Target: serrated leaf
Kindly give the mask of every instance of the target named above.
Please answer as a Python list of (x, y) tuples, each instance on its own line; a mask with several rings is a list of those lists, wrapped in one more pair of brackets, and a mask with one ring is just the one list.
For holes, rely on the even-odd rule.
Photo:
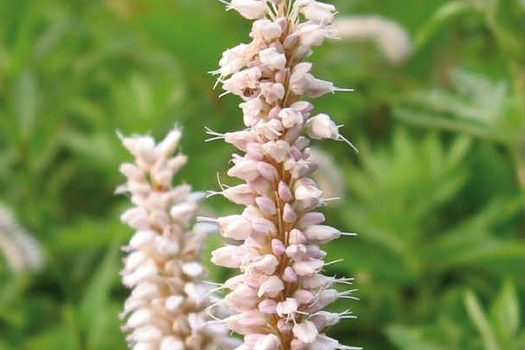
[(393, 113), (396, 118), (409, 123), (415, 125), (431, 129), (440, 129), (462, 133), (482, 138), (488, 137), (486, 128), (480, 123), (465, 122), (446, 118), (441, 118), (431, 112), (426, 111), (414, 110), (414, 109), (401, 106), (397, 106), (393, 108)]
[(421, 259), (425, 260), (433, 269), (442, 270), (464, 266), (476, 266), (486, 269), (494, 269), (493, 264), (501, 264), (503, 268), (499, 270), (519, 274), (519, 271), (511, 271), (509, 267), (517, 268), (525, 250), (515, 240), (503, 240), (491, 234), (493, 227), (515, 215), (522, 210), (522, 200), (520, 196), (509, 198), (502, 198), (494, 200), (481, 211), (459, 223), (436, 238), (431, 245), (422, 247), (419, 251)]
[(431, 128), (455, 131), (501, 143), (513, 151), (522, 139), (521, 131), (525, 123), (523, 116), (515, 117), (512, 96), (505, 81), (493, 81), (482, 75), (456, 68), (450, 72), (450, 78), (456, 92), (432, 89), (427, 91), (419, 91), (408, 96), (394, 107), (394, 116), (400, 119), (417, 125)]

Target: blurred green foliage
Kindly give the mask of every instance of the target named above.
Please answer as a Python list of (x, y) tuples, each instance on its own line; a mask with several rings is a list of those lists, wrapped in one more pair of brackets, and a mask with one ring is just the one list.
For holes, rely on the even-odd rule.
[[(414, 43), (412, 54), (402, 66), (390, 66), (372, 44), (338, 41), (328, 43), (313, 54), (315, 74), (340, 86), (355, 87), (356, 93), (327, 96), (316, 102), (316, 109), (330, 113), (336, 121), (346, 126), (341, 131), (357, 143), (361, 152), (356, 155), (342, 143), (318, 143), (335, 156), (345, 179), (346, 193), (339, 206), (324, 208), (330, 224), (346, 231), (357, 231), (360, 235), (326, 247), (330, 257), (346, 259), (331, 266), (328, 272), (355, 277), (361, 301), (338, 306), (353, 310), (359, 320), (343, 322), (330, 331), (343, 342), (371, 349), (430, 350), (519, 350), (523, 343), (524, 246), (524, 97), (522, 21), (525, 3), (518, 0), (432, 0), (380, 1), (338, 0), (339, 15), (381, 15), (397, 21), (407, 29)], [(201, 190), (217, 188), (215, 173), (224, 174), (232, 148), (226, 145), (205, 143), (204, 125), (221, 132), (241, 128), (242, 120), (236, 97), (218, 98), (219, 90), (213, 91), (214, 78), (206, 72), (215, 69), (222, 50), (248, 40), (249, 24), (214, 0), (22, 0), (0, 1), (0, 199), (14, 209), (20, 222), (33, 232), (46, 250), (47, 266), (37, 274), (13, 274), (0, 259), (0, 350), (50, 349), (87, 350), (125, 349), (124, 337), (119, 330), (118, 312), (128, 292), (119, 285), (119, 248), (132, 233), (117, 220), (126, 204), (126, 198), (113, 196), (113, 189), (123, 180), (117, 166), (129, 158), (114, 133), (118, 129), (125, 134), (150, 132), (161, 138), (174, 123), (185, 127), (182, 149), (191, 161), (177, 179)], [(215, 197), (205, 203), (216, 214), (238, 209)], [(225, 272), (212, 268), (211, 279), (220, 279)]]

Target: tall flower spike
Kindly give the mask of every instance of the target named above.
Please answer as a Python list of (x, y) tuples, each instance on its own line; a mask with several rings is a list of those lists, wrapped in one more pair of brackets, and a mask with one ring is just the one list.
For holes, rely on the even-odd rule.
[(201, 281), (206, 272), (200, 261), (200, 247), (206, 234), (198, 224), (190, 230), (190, 221), (195, 216), (199, 202), (203, 197), (202, 193), (192, 192), (189, 185), (171, 186), (172, 177), (187, 162), (183, 154), (171, 155), (177, 147), (182, 132), (176, 129), (170, 132), (158, 145), (150, 136), (120, 137), (124, 145), (135, 158), (135, 162), (122, 164), (119, 171), (127, 177), (127, 183), (117, 189), (117, 193), (129, 193), (134, 206), (123, 213), (120, 219), (136, 231), (128, 245), (123, 248), (126, 255), (121, 273), (123, 284), (133, 290), (125, 303), (121, 317), (124, 321), (123, 329), (128, 335), (126, 340), (130, 348), (137, 350), (149, 349), (162, 350), (202, 350), (231, 349), (236, 345), (228, 336), (226, 327), (218, 323), (207, 322), (209, 318), (206, 308), (214, 302), (210, 298), (210, 287)]
[(345, 350), (358, 348), (344, 345), (324, 334), (324, 328), (352, 316), (346, 311), (340, 314), (323, 311), (324, 307), (339, 298), (353, 298), (352, 291), (338, 292), (333, 286), (338, 283), (351, 284), (349, 279), (322, 276), (325, 252), (318, 246), (346, 234), (335, 228), (323, 224), (325, 216), (315, 210), (324, 203), (323, 194), (311, 176), (317, 167), (310, 158), (310, 139), (331, 139), (348, 142), (339, 132), (339, 128), (325, 113), (313, 114), (313, 105), (301, 97), (314, 98), (340, 90), (330, 82), (315, 78), (311, 72), (312, 64), (303, 60), (310, 55), (312, 48), (332, 36), (331, 23), (335, 13), (335, 7), (315, 0), (230, 0), (227, 7), (254, 21), (250, 35), (252, 41), (248, 44), (241, 44), (225, 52), (216, 72), (225, 92), (241, 96), (245, 130), (222, 134), (208, 131), (215, 139), (222, 138), (240, 150), (243, 155), (233, 155), (228, 175), (239, 179), (244, 183), (231, 187), (221, 186), (222, 194), (231, 201), (246, 206), (241, 214), (217, 218), (222, 235), (231, 243), (212, 252), (212, 262), (220, 266), (239, 269), (241, 273), (225, 282), (224, 288), (231, 291), (222, 301), (234, 314), (224, 320), (230, 330), (244, 336), (244, 343), (235, 350)]

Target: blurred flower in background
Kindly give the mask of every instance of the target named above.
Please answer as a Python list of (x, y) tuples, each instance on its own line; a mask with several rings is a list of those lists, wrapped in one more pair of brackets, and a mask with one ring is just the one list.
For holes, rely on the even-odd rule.
[(388, 62), (394, 65), (403, 64), (411, 53), (412, 48), (411, 40), (406, 30), (397, 22), (378, 16), (341, 16), (334, 21), (334, 27), (338, 36), (342, 39), (359, 41), (361, 40), (374, 42), (383, 53)]
[(38, 241), (23, 227), (17, 222), (11, 210), (5, 204), (0, 202), (0, 250), (8, 266), (12, 271), (17, 273), (30, 272), (34, 272), (38, 271), (44, 267), (44, 253)]

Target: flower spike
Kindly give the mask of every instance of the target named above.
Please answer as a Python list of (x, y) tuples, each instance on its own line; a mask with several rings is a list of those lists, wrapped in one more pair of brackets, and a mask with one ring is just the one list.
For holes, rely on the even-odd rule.
[(223, 287), (231, 292), (222, 301), (234, 314), (224, 320), (230, 330), (242, 336), (244, 343), (236, 350), (342, 350), (357, 349), (340, 343), (324, 334), (325, 328), (336, 323), (341, 319), (355, 318), (350, 312), (334, 313), (323, 311), (324, 307), (339, 298), (355, 299), (353, 290), (340, 292), (334, 288), (335, 284), (351, 285), (352, 279), (329, 277), (322, 275), (323, 268), (340, 260), (324, 263), (325, 252), (319, 246), (340, 237), (354, 235), (323, 224), (324, 216), (315, 210), (329, 201), (311, 176), (317, 168), (310, 156), (310, 140), (329, 139), (345, 142), (355, 149), (351, 142), (339, 133), (339, 127), (324, 113), (312, 114), (314, 106), (304, 98), (316, 98), (329, 93), (353, 90), (334, 87), (332, 82), (318, 79), (311, 73), (312, 63), (305, 61), (314, 47), (335, 36), (331, 26), (336, 10), (333, 5), (314, 0), (232, 0), (224, 3), (247, 19), (253, 20), (250, 43), (238, 45), (224, 52), (215, 73), (224, 91), (221, 95), (232, 94), (242, 99), (241, 105), (245, 130), (221, 134), (207, 129), (211, 139), (223, 139), (236, 147), (242, 153), (233, 155), (227, 175), (238, 179), (241, 183), (230, 187), (220, 184), (222, 194), (231, 201), (244, 207), (242, 213), (216, 218), (222, 235), (228, 244), (212, 252), (212, 262), (217, 265), (240, 270), (240, 274), (229, 279)]

